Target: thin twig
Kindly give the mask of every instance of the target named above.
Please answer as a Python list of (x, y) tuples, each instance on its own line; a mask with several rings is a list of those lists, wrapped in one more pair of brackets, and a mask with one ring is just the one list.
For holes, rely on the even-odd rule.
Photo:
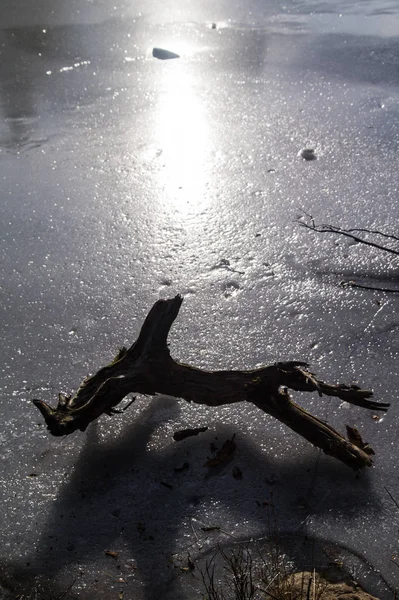
[(397, 508), (399, 509), (399, 504), (392, 494), (391, 493), (385, 485), (384, 488)]
[(199, 541), (199, 539), (197, 534), (194, 528), (192, 521), (194, 519), (190, 519), (190, 525), (193, 533), (196, 539), (197, 544)]
[(359, 284), (353, 281), (348, 281), (346, 282), (344, 281), (339, 283), (343, 287), (349, 287), (365, 289), (373, 291), (376, 291), (388, 293), (399, 293), (399, 289), (385, 288), (376, 287), (363, 285), (364, 284)]
[(392, 239), (396, 241), (399, 241), (399, 237), (392, 234), (387, 234), (382, 232), (378, 230), (371, 230), (364, 228), (353, 228), (351, 229), (347, 229), (348, 232), (360, 232), (369, 233), (375, 235), (379, 235), (383, 237), (388, 239)]
[(398, 241), (399, 240), (396, 236), (373, 230), (363, 229), (358, 228), (346, 229), (328, 224), (316, 224), (314, 220), (313, 216), (303, 211), (306, 216), (310, 219), (310, 224), (297, 218), (297, 222), (300, 226), (319, 233), (333, 233), (347, 237), (359, 243), (379, 249), (395, 255), (399, 257), (399, 250), (393, 249), (375, 242), (366, 240), (365, 239), (353, 234), (353, 232), (363, 232), (381, 236)]
[(74, 581), (70, 584), (68, 588), (58, 596), (57, 596), (56, 600), (60, 600), (64, 597), (66, 596), (66, 595), (72, 588), (76, 582), (76, 579), (74, 579)]

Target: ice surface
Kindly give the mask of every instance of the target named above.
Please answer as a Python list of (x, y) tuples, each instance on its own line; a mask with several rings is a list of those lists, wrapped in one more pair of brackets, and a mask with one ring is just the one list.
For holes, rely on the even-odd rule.
[[(26, 585), (26, 598), (58, 597), (73, 584), (66, 598), (116, 598), (195, 597), (193, 575), (180, 569), (182, 559), (242, 540), (263, 539), (268, 532), (264, 503), (273, 494), (288, 555), (300, 562), (291, 539), (315, 538), (319, 545), (339, 545), (361, 581), (375, 570), (372, 584), (382, 598), (393, 598), (387, 587), (399, 585), (399, 570), (390, 558), (398, 552), (399, 495), (397, 441), (398, 298), (394, 295), (339, 287), (339, 281), (353, 279), (379, 287), (397, 287), (398, 265), (396, 258), (338, 237), (316, 234), (297, 226), (304, 210), (320, 221), (344, 227), (367, 227), (398, 234), (398, 60), (399, 12), (396, 2), (263, 2), (126, 3), (38, 1), (30, 8), (18, 0), (3, 0), (0, 30), (0, 122), (2, 357), (1, 585), (7, 590)], [(109, 361), (119, 346), (133, 341), (153, 301), (182, 293), (186, 298), (170, 337), (172, 356), (203, 368), (250, 368), (283, 359), (306, 359), (323, 379), (373, 386), (377, 400), (393, 402), (384, 419), (332, 399), (296, 395), (302, 405), (343, 432), (346, 424), (357, 426), (376, 451), (375, 468), (358, 477), (255, 408), (242, 405), (211, 410), (169, 398), (140, 399), (122, 416), (102, 418), (87, 431), (61, 440), (50, 437), (30, 400), (37, 397), (54, 404), (58, 391), (71, 392), (86, 375)], [(204, 467), (212, 443), (219, 447), (235, 433), (237, 448), (233, 462), (212, 477)], [(209, 425), (208, 432), (176, 444), (171, 437), (176, 429)], [(157, 61), (151, 55), (153, 47), (170, 48), (181, 56), (177, 61)], [(299, 155), (304, 148), (314, 148), (318, 160), (305, 161)], [(201, 524), (219, 526), (221, 531), (203, 532)], [(233, 466), (241, 468), (243, 480), (232, 477)], [(174, 471), (187, 461), (190, 469)]]

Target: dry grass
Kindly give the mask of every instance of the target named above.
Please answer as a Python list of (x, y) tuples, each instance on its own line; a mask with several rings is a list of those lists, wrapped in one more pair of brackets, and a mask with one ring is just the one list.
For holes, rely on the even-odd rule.
[[(205, 568), (201, 573), (201, 578), (205, 591), (204, 599), (209, 600), (377, 600), (352, 581), (344, 577), (340, 580), (331, 580), (330, 574), (323, 572), (318, 574), (317, 570), (296, 572), (283, 555), (275, 555), (263, 557), (260, 554), (256, 556), (247, 547), (238, 546), (229, 552), (221, 550), (207, 562)], [(217, 576), (216, 558), (222, 561), (223, 576)]]
[(209, 600), (370, 600), (376, 600), (341, 571), (333, 568), (317, 572), (313, 563), (308, 569), (299, 572), (283, 552), (273, 502), (268, 505), (268, 548), (266, 553), (255, 547), (243, 544), (239, 544), (227, 551), (221, 548), (205, 563), (205, 567), (199, 573), (205, 592), (204, 599)]
[[(256, 557), (246, 546), (239, 546), (229, 551), (220, 550), (206, 563), (205, 568), (201, 572), (201, 579), (206, 592), (205, 599), (211, 600), (323, 600), (329, 583), (314, 571), (296, 573), (285, 557), (274, 552), (269, 556), (264, 557), (256, 550)], [(223, 576), (219, 577), (217, 575), (216, 558), (222, 561)]]

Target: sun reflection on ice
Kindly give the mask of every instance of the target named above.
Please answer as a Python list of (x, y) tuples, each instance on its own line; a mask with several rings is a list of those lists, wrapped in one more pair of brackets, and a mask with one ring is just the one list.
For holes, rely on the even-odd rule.
[(165, 201), (179, 212), (181, 216), (203, 211), (206, 196), (205, 192), (210, 146), (209, 126), (203, 99), (197, 80), (187, 73), (185, 64), (168, 63), (165, 67), (163, 86), (163, 92), (160, 98), (156, 122), (156, 131), (157, 143), (162, 153), (160, 157), (162, 168), (159, 175), (161, 185), (166, 193)]

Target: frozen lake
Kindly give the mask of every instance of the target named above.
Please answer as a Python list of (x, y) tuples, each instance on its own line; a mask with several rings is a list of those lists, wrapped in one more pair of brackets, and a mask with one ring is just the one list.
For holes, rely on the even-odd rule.
[[(355, 280), (368, 286), (398, 289), (398, 258), (337, 236), (316, 234), (297, 225), (305, 210), (319, 221), (343, 227), (365, 227), (398, 235), (399, 51), (399, 6), (395, 0), (250, 2), (128, 2), (37, 0), (33, 8), (20, 0), (2, 0), (0, 23), (0, 135), (2, 355), (1, 401), (2, 431), (0, 598), (54, 598), (105, 599), (197, 598), (195, 578), (180, 568), (188, 554), (195, 560), (210, 550), (244, 540), (263, 540), (268, 533), (265, 503), (272, 493), (285, 552), (303, 569), (309, 541), (340, 551), (345, 566), (383, 600), (391, 600), (399, 581), (399, 541), (399, 487), (397, 458), (399, 319), (398, 295), (339, 286), (342, 280)], [(322, 379), (373, 388), (377, 401), (392, 402), (388, 414), (378, 421), (370, 411), (314, 394), (295, 394), (302, 406), (344, 433), (346, 424), (357, 427), (376, 452), (374, 467), (358, 476), (252, 405), (238, 404), (213, 410), (168, 397), (140, 398), (122, 416), (102, 417), (85, 432), (53, 439), (31, 400), (38, 397), (54, 406), (58, 392), (74, 392), (84, 377), (110, 361), (120, 345), (132, 344), (152, 303), (181, 293), (185, 299), (169, 340), (172, 357), (205, 369), (248, 369), (282, 360), (306, 360)], [(237, 447), (233, 460), (214, 475), (203, 466), (212, 450), (234, 435)], [(208, 425), (207, 433), (175, 443), (174, 430)], [(180, 54), (176, 60), (158, 60), (151, 55), (155, 46)], [(317, 160), (304, 161), (299, 154), (305, 148), (314, 148)], [(243, 478), (233, 478), (232, 468), (239, 467)]]

